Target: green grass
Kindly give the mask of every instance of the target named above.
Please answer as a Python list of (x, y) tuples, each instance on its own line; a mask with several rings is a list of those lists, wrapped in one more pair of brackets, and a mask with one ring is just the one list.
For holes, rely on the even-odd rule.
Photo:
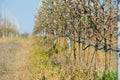
[(112, 71), (108, 70), (102, 75), (101, 80), (116, 80), (117, 78), (117, 71)]

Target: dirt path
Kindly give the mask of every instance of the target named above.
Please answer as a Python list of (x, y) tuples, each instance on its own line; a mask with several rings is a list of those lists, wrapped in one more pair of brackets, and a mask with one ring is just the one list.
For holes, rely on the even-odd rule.
[(0, 80), (29, 80), (29, 73), (27, 68), (28, 64), (28, 60), (30, 51), (31, 46), (30, 48), (30, 44), (29, 40), (27, 43), (27, 41), (23, 42), (18, 42), (10, 41), (8, 42), (0, 43)]

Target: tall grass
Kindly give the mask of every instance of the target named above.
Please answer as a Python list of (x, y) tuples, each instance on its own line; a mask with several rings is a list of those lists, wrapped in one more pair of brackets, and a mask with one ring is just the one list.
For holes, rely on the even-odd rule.
[[(33, 40), (34, 41), (33, 46), (33, 51), (31, 55), (29, 64), (31, 65), (29, 67), (30, 73), (33, 75), (31, 76), (32, 80), (40, 79), (38, 80), (115, 80), (116, 78), (116, 72), (113, 71), (117, 68), (116, 67), (115, 65), (112, 65), (110, 70), (108, 72), (104, 72), (104, 54), (103, 52), (105, 51), (99, 51), (96, 53), (100, 55), (97, 56), (96, 67), (97, 67), (95, 71), (94, 65), (94, 61), (93, 59), (93, 63), (90, 63), (91, 58), (94, 50), (93, 48), (89, 48), (86, 52), (86, 55), (85, 58), (83, 54), (81, 54), (80, 59), (79, 61), (79, 55), (77, 52), (77, 58), (75, 62), (74, 58), (73, 51), (72, 49), (71, 53), (68, 53), (67, 45), (65, 44), (63, 44), (57, 43), (55, 48), (54, 46), (52, 38), (40, 37), (34, 37)], [(77, 44), (75, 44), (77, 48), (76, 50), (78, 51), (78, 47)], [(116, 64), (115, 60), (113, 60), (113, 64)], [(85, 61), (82, 60), (84, 59)], [(59, 40), (58, 42), (60, 42)], [(106, 77), (105, 75), (106, 73)]]

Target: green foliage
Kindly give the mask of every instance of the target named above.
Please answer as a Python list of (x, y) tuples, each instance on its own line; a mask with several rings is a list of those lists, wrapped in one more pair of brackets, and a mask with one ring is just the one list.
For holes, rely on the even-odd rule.
[(117, 71), (113, 71), (107, 70), (103, 75), (101, 79), (102, 80), (116, 80), (117, 76)]

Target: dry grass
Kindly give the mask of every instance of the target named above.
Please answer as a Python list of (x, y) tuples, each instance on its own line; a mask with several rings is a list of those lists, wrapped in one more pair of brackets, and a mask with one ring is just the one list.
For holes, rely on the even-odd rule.
[[(71, 50), (71, 53), (68, 53), (68, 50), (66, 48), (66, 42), (63, 40), (61, 40), (65, 42), (59, 43), (58, 43), (55, 49), (53, 49), (53, 45), (54, 46), (51, 39), (41, 38), (36, 38), (32, 39), (36, 42), (34, 42), (33, 53), (31, 54), (30, 63), (31, 65), (29, 67), (30, 71), (32, 75), (32, 77), (31, 75), (32, 80), (66, 80), (100, 80), (100, 76), (101, 78), (104, 72), (105, 66), (105, 55), (104, 51), (99, 51), (97, 52), (96, 67), (96, 71), (95, 68), (95, 60), (94, 58), (92, 63), (90, 63), (94, 50), (92, 47), (88, 48), (85, 52), (85, 57), (81, 48), (81, 54), (78, 53), (78, 44), (76, 44), (77, 49), (76, 50), (76, 55), (77, 57), (75, 61), (74, 58), (73, 50)], [(116, 70), (116, 56), (114, 52), (112, 55), (112, 56), (114, 59), (113, 61), (112, 59), (111, 65), (109, 69), (112, 71)], [(109, 54), (109, 53), (110, 52), (106, 53)], [(60, 40), (58, 41), (61, 42)], [(113, 80), (112, 78), (111, 80)]]
[[(96, 71), (95, 68), (95, 58), (91, 64), (90, 62), (91, 58), (94, 51), (95, 50), (91, 47), (85, 51), (85, 57), (81, 48), (80, 52), (81, 51), (80, 55), (78, 52), (78, 44), (76, 44), (77, 49), (76, 50), (76, 55), (77, 57), (75, 61), (74, 58), (73, 50), (71, 50), (71, 53), (68, 53), (66, 42), (65, 40), (62, 40), (63, 42), (60, 44), (59, 42), (61, 42), (61, 39), (58, 40), (58, 44), (57, 44), (56, 48), (53, 48), (52, 39), (47, 39), (43, 37), (39, 38), (25, 39), (15, 38), (17, 39), (12, 39), (6, 38), (0, 39), (0, 80), (98, 80), (103, 74), (103, 73), (105, 66), (104, 62), (105, 60), (104, 51), (98, 51), (97, 54)], [(112, 70), (116, 70), (116, 59), (112, 60), (110, 69)], [(114, 59), (116, 57), (114, 53), (112, 55)], [(109, 53), (108, 51), (107, 55)], [(98, 75), (99, 77), (99, 78), (97, 77)]]
[[(3, 51), (2, 53), (0, 50), (0, 54), (2, 58), (2, 62), (1, 60), (2, 63), (0, 65), (1, 69), (0, 80), (30, 80), (29, 77), (29, 72), (27, 66), (28, 68), (28, 63), (31, 46), (31, 41), (29, 40), (20, 39), (18, 38), (19, 39), (15, 38), (14, 39), (8, 38), (3, 38), (1, 39), (0, 40), (1, 45), (0, 49), (2, 49)], [(4, 46), (4, 50), (3, 49)], [(4, 63), (4, 67), (3, 65)]]

